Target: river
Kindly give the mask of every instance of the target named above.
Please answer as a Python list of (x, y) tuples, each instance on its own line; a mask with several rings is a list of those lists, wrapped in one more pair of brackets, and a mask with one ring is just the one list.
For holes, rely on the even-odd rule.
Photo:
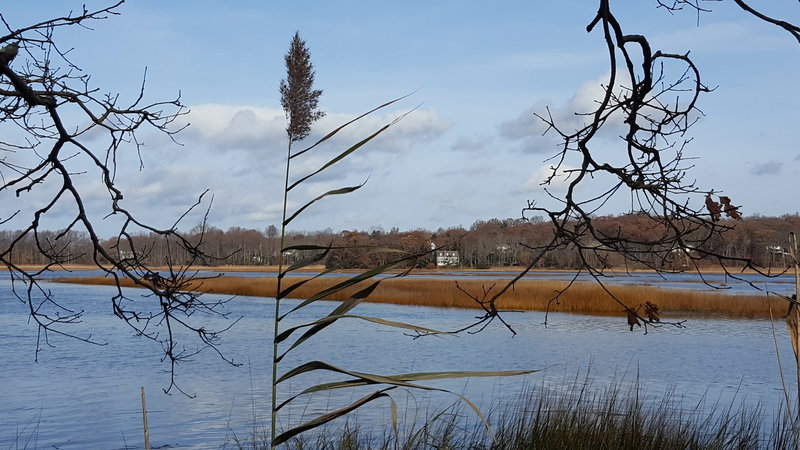
[[(8, 279), (0, 279), (0, 346), (4, 363), (0, 376), (0, 448), (142, 448), (140, 386), (146, 390), (152, 448), (235, 448), (235, 438), (247, 438), (252, 422), (263, 428), (268, 425), (270, 336), (274, 299), (242, 296), (227, 303), (230, 314), (243, 319), (224, 335), (220, 349), (241, 366), (228, 365), (212, 352), (205, 351), (177, 367), (177, 382), (192, 398), (176, 392), (168, 396), (161, 391), (171, 382), (167, 364), (160, 362), (161, 346), (137, 336), (110, 311), (111, 287), (43, 283), (66, 305), (79, 306), (85, 310), (83, 321), (71, 330), (78, 334), (91, 332), (93, 339), (108, 345), (99, 346), (52, 334), (34, 363), (38, 329), (28, 321), (26, 306), (12, 295)], [(476, 379), (438, 382), (434, 385), (463, 393), (484, 407), (514, 401), (525, 386), (536, 385), (559, 390), (566, 380), (588, 372), (598, 388), (619, 380), (639, 380), (649, 394), (656, 397), (673, 389), (690, 406), (703, 400), (761, 405), (769, 416), (778, 410), (782, 397), (777, 355), (781, 358), (793, 390), (792, 350), (782, 321), (774, 326), (779, 350), (776, 355), (772, 324), (766, 320), (690, 319), (683, 328), (665, 326), (630, 332), (623, 317), (597, 317), (552, 313), (545, 328), (542, 312), (506, 313), (517, 336), (496, 322), (477, 335), (413, 339), (395, 330), (357, 320), (342, 320), (302, 346), (297, 354), (283, 362), (286, 368), (303, 361), (318, 359), (354, 370), (383, 373), (453, 370), (542, 369), (530, 376), (500, 379)], [(446, 330), (455, 329), (474, 321), (475, 311), (363, 303), (358, 313)], [(284, 412), (281, 423), (296, 423), (302, 415), (358, 398), (338, 392), (301, 401)], [(434, 396), (426, 400), (415, 393), (416, 404), (425, 412), (454, 403), (455, 397)], [(320, 301), (291, 320), (298, 324), (327, 313), (334, 305)], [(359, 415), (359, 421), (381, 424), (389, 414), (384, 402)], [(299, 380), (281, 388), (283, 392), (297, 392), (305, 381)], [(208, 317), (210, 327), (228, 325), (222, 318)], [(406, 415), (414, 415), (415, 402), (400, 405)]]

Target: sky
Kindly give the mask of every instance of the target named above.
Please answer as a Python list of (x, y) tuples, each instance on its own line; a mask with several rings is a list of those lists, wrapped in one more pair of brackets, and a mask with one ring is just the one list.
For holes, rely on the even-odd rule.
[[(175, 126), (188, 125), (173, 142), (160, 134), (143, 129), (142, 168), (133, 148), (119, 155), (116, 181), (126, 194), (122, 203), (144, 222), (167, 228), (207, 190), (203, 204), (178, 224), (185, 231), (199, 223), (208, 208), (208, 224), (224, 229), (234, 226), (261, 230), (280, 223), (287, 141), (277, 85), (285, 75), (284, 57), (293, 34), (298, 31), (310, 50), (325, 117), (314, 125), (307, 144), (354, 117), (392, 99), (409, 94), (407, 98), (364, 119), (292, 166), (292, 178), (312, 171), (336, 154), (407, 111), (415, 110), (349, 158), (301, 186), (289, 196), (290, 212), (323, 191), (367, 182), (358, 192), (316, 203), (290, 226), (297, 231), (360, 229), (468, 227), (477, 220), (518, 217), (528, 201), (548, 198), (541, 183), (558, 142), (532, 115), (548, 107), (564, 124), (575, 120), (574, 112), (588, 112), (610, 70), (601, 34), (585, 32), (596, 11), (596, 1), (423, 1), (387, 2), (130, 0), (119, 8), (120, 14), (83, 28), (59, 29), (54, 38), (101, 91), (119, 93), (122, 102), (136, 98), (146, 69), (146, 101), (180, 98), (190, 111)], [(671, 53), (691, 52), (706, 85), (717, 88), (699, 99), (703, 115), (692, 130), (686, 156), (694, 159), (686, 180), (731, 197), (744, 216), (793, 214), (800, 210), (793, 190), (800, 162), (797, 132), (800, 121), (800, 46), (787, 32), (753, 19), (730, 2), (708, 2), (712, 14), (668, 13), (653, 0), (611, 2), (626, 33), (646, 35), (654, 48)], [(4, 4), (2, 16), (14, 29), (79, 9), (84, 2), (90, 10), (109, 2), (31, 0)], [(79, 176), (86, 203), (101, 233), (112, 234), (119, 222), (105, 217), (111, 205), (95, 174), (90, 170)], [(768, 13), (800, 23), (800, 6), (792, 0), (751, 2)], [(53, 230), (67, 225), (68, 205), (52, 213), (44, 223)], [(630, 198), (609, 203), (600, 213), (621, 214), (631, 210)], [(621, 142), (611, 135), (601, 143), (603, 152), (624, 152)], [(47, 187), (21, 200), (32, 206), (46, 201)], [(31, 221), (23, 213), (1, 227), (18, 229)], [(0, 193), (5, 209), (14, 208), (9, 193)]]

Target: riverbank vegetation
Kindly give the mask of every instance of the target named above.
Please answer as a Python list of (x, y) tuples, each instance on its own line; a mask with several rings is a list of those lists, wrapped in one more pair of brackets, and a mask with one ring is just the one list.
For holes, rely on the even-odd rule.
[[(428, 416), (423, 422), (406, 425), (396, 435), (391, 429), (377, 430), (350, 423), (324, 429), (289, 442), (288, 448), (295, 450), (316, 449), (326, 450), (407, 449), (462, 449), (485, 450), (564, 449), (570, 448), (635, 450), (703, 449), (796, 449), (791, 421), (779, 410), (774, 417), (768, 417), (758, 408), (749, 408), (739, 404), (735, 398), (730, 404), (705, 399), (695, 403), (684, 400), (674, 392), (668, 391), (662, 395), (651, 395), (635, 381), (624, 385), (615, 383), (604, 389), (598, 389), (588, 376), (580, 377), (555, 388), (530, 387), (524, 390), (518, 401), (505, 407), (496, 408), (489, 418), (493, 423), (494, 441), (478, 423), (470, 423), (468, 416), (457, 407)], [(270, 448), (256, 430), (247, 438), (236, 440), (234, 448), (255, 450)]]
[[(607, 285), (608, 289), (627, 305), (642, 305), (648, 302), (658, 305), (664, 317), (701, 316), (715, 316), (741, 318), (769, 318), (771, 307), (773, 316), (782, 316), (787, 313), (788, 303), (767, 301), (766, 295), (731, 295), (709, 290), (667, 289), (644, 285)], [(498, 303), (498, 307), (507, 310), (536, 311), (551, 311), (612, 316), (626, 314), (622, 309), (597, 282), (575, 283), (567, 290), (568, 281), (544, 280), (520, 280), (513, 289), (506, 292)], [(465, 291), (481, 299), (485, 290), (499, 289), (506, 281), (490, 279), (487, 275), (487, 279), (468, 279), (460, 280), (428, 278), (399, 278), (383, 280), (365, 301), (371, 302), (449, 308), (477, 308), (481, 307)], [(204, 292), (229, 295), (273, 297), (276, 289), (276, 277), (248, 277), (223, 276), (195, 281), (192, 287)], [(307, 298), (343, 280), (341, 277), (322, 277), (308, 281), (289, 295), (294, 298)], [(62, 277), (56, 281), (83, 284), (113, 284), (115, 280), (105, 277)], [(364, 287), (359, 284), (328, 296), (329, 300), (345, 300)], [(287, 279), (289, 285), (303, 281), (309, 277), (292, 277)], [(119, 281), (128, 286), (134, 286), (129, 279)], [(552, 299), (561, 291), (558, 301)]]

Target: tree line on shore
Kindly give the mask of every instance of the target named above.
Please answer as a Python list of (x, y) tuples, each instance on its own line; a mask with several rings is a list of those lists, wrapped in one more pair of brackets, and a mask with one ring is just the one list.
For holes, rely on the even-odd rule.
[[(323, 263), (342, 268), (369, 268), (384, 264), (392, 258), (392, 253), (375, 250), (390, 249), (416, 254), (428, 253), (418, 261), (422, 266), (436, 267), (436, 255), (432, 248), (458, 252), (458, 268), (482, 268), (525, 265), (533, 258), (535, 246), (544, 244), (552, 235), (552, 224), (537, 217), (530, 219), (496, 219), (475, 221), (468, 229), (460, 226), (431, 230), (419, 229), (402, 231), (395, 227), (387, 231), (380, 227), (363, 230), (293, 232), (287, 235), (285, 245), (302, 244), (315, 244), (333, 247)], [(775, 217), (755, 216), (739, 221), (724, 221), (720, 224), (731, 228), (704, 240), (699, 248), (687, 248), (666, 259), (654, 254), (651, 267), (662, 267), (669, 270), (679, 269), (689, 263), (687, 257), (704, 250), (713, 251), (726, 257), (749, 259), (760, 266), (781, 269), (788, 264), (787, 251), (788, 233), (800, 230), (800, 214)], [(275, 265), (279, 250), (279, 237), (275, 226), (260, 230), (232, 227), (225, 231), (212, 226), (196, 226), (184, 236), (201, 243), (201, 247), (210, 257), (203, 261), (203, 265)], [(58, 255), (60, 264), (92, 264), (92, 245), (88, 236), (79, 232), (40, 231), (35, 235), (27, 235), (14, 248), (12, 259), (16, 264), (48, 264), (41, 248)], [(152, 265), (183, 264), (191, 259), (189, 254), (158, 234), (135, 235), (131, 241), (107, 240), (101, 244), (122, 257), (138, 257)], [(659, 231), (652, 218), (644, 214), (627, 214), (596, 218), (597, 225), (607, 233), (657, 241)], [(538, 269), (570, 269), (580, 266), (578, 251), (568, 248), (551, 251), (536, 264)], [(0, 230), (0, 248), (7, 248), (18, 232)], [(626, 264), (617, 255), (609, 254), (601, 264), (618, 267)], [(294, 251), (285, 255), (290, 261), (302, 257), (302, 252)]]

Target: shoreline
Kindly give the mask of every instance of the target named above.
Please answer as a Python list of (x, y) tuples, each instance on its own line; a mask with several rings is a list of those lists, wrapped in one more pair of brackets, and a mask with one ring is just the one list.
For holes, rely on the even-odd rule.
[[(616, 275), (622, 275), (630, 273), (671, 273), (714, 274), (754, 274), (759, 273), (751, 269), (737, 269), (731, 268), (727, 271), (718, 266), (710, 266), (692, 270), (677, 271), (670, 270), (661, 272), (651, 269), (630, 269), (618, 268), (606, 269), (606, 273)], [(410, 274), (445, 274), (453, 272), (467, 272), (490, 275), (494, 273), (518, 273), (526, 268), (522, 266), (503, 266), (486, 269), (466, 268), (422, 268), (414, 269)], [(221, 265), (219, 266), (192, 266), (191, 271), (198, 271), (224, 273), (240, 273), (244, 272), (259, 273), (278, 273), (278, 265)], [(102, 270), (98, 266), (83, 264), (67, 264), (60, 266), (51, 266), (48, 270), (55, 272), (65, 272), (85, 270)], [(534, 269), (528, 273), (575, 273), (576, 269)], [(325, 270), (325, 265), (312, 265), (293, 271), (304, 273), (313, 273)], [(44, 269), (45, 265), (18, 265), (22, 270), (36, 271)], [(331, 273), (351, 274), (359, 273), (367, 269), (340, 269)], [(151, 269), (162, 271), (169, 270), (168, 266), (155, 266)], [(386, 273), (398, 273), (402, 270), (393, 270)], [(782, 272), (774, 272), (778, 274)]]
[[(645, 284), (623, 284), (603, 286), (590, 281), (571, 282), (567, 280), (547, 279), (524, 279), (516, 282), (513, 289), (506, 291), (495, 306), (500, 310), (545, 311), (606, 316), (627, 316), (621, 302), (645, 315), (645, 303), (650, 302), (658, 307), (662, 318), (680, 319), (690, 317), (768, 318), (771, 316), (780, 317), (787, 313), (788, 302), (766, 301), (765, 295), (730, 294), (692, 289), (671, 289)], [(480, 310), (486, 302), (509, 280), (489, 279), (430, 278), (383, 278), (365, 302)], [(277, 279), (273, 276), (240, 277), (233, 274), (207, 277), (190, 283), (184, 288), (210, 294), (274, 298), (277, 288)], [(346, 275), (328, 277), (294, 276), (286, 280), (285, 288), (297, 284), (298, 288), (291, 290), (290, 298), (306, 299), (345, 280)], [(92, 285), (114, 285), (115, 279), (106, 276), (83, 277), (65, 277), (49, 279), (53, 282)], [(372, 282), (367, 280), (327, 296), (323, 300), (345, 301)], [(135, 287), (133, 280), (122, 278), (119, 283), (123, 287)]]

